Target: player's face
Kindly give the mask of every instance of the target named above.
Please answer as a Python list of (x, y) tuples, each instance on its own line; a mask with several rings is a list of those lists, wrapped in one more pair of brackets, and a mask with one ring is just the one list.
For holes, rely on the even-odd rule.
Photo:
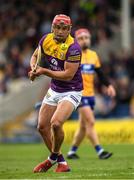
[(67, 25), (61, 24), (56, 24), (58, 25), (54, 25), (52, 30), (54, 34), (54, 38), (59, 42), (65, 42), (65, 41), (69, 34), (71, 29), (71, 27)]
[(84, 50), (88, 48), (89, 48), (91, 42), (90, 39), (90, 35), (86, 34), (88, 35), (84, 34), (86, 35), (81, 35), (77, 37), (77, 40), (82, 49), (83, 50)]

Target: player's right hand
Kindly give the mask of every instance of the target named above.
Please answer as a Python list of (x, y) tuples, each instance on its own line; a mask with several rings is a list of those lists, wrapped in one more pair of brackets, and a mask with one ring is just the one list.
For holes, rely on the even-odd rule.
[(33, 81), (34, 81), (34, 80), (37, 76), (34, 70), (33, 72), (32, 69), (28, 74), (30, 80)]

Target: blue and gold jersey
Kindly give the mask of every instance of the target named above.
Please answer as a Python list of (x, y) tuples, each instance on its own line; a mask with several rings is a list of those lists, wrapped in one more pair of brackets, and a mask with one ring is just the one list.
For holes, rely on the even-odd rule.
[(95, 68), (99, 68), (101, 66), (100, 61), (97, 54), (96, 53), (96, 52), (89, 49), (87, 50), (85, 51), (87, 52), (82, 52), (81, 68), (82, 75), (83, 81), (83, 88), (84, 86), (83, 92), (83, 96), (94, 96), (94, 78)]

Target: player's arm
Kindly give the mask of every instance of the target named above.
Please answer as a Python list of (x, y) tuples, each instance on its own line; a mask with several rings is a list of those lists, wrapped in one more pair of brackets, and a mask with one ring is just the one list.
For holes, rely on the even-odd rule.
[(36, 76), (39, 76), (43, 74), (50, 77), (54, 79), (65, 81), (69, 81), (73, 78), (75, 74), (78, 69), (79, 65), (79, 62), (74, 63), (66, 62), (65, 61), (64, 70), (62, 71), (55, 71), (40, 67), (37, 68), (36, 73), (35, 71)]
[(38, 49), (37, 47), (32, 55), (30, 62), (30, 66), (32, 70), (34, 69), (37, 59)]
[(39, 42), (39, 44), (37, 48), (35, 50), (31, 58), (30, 63), (31, 70), (28, 74), (31, 80), (33, 81), (36, 77), (37, 75), (33, 73), (36, 71), (38, 63), (40, 62), (37, 62), (41, 60), (41, 50), (43, 42), (47, 35), (46, 33), (41, 39)]
[(40, 40), (38, 46), (35, 50), (31, 58), (30, 63), (31, 68), (33, 71), (36, 64), (38, 55), (38, 51), (39, 45), (42, 49), (43, 42), (47, 35), (46, 33)]
[(111, 84), (110, 83), (107, 77), (106, 78), (106, 74), (105, 76), (104, 74), (101, 67), (97, 67), (99, 68), (95, 68), (95, 70), (101, 83), (107, 87)]
[(66, 60), (64, 64), (64, 70), (62, 71), (55, 71), (48, 69), (40, 67), (38, 67), (35, 73), (35, 76), (39, 76), (43, 74), (50, 77), (54, 79), (65, 81), (68, 81), (72, 79), (77, 71), (80, 63), (81, 57), (81, 50), (79, 46), (79, 45), (74, 43), (68, 50), (66, 57)]
[(111, 83), (109, 81), (107, 77), (103, 72), (101, 66), (100, 60), (97, 54), (95, 52), (95, 62), (96, 60), (95, 66), (95, 70), (97, 74), (99, 79), (104, 86), (106, 86), (106, 89), (108, 96), (113, 97), (117, 94), (116, 93), (115, 89)]
[(97, 74), (99, 79), (103, 85), (107, 87), (107, 93), (110, 97), (114, 97), (116, 94), (115, 88), (113, 86), (109, 81), (105, 74), (103, 72), (101, 67), (97, 67), (99, 68), (95, 68), (95, 70)]

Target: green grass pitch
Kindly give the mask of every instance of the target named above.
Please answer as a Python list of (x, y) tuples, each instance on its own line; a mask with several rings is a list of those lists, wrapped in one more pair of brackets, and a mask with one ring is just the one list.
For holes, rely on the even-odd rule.
[[(93, 148), (87, 144), (83, 144), (78, 151), (81, 158), (78, 160), (67, 160), (72, 170), (68, 173), (54, 173), (53, 170), (54, 168), (50, 169), (48, 172), (35, 174), (32, 171), (33, 167), (43, 160), (48, 157), (48, 152), (43, 144), (26, 144), (18, 145), (20, 144), (12, 145), (4, 145), (0, 144), (0, 179), (59, 179), (115, 179), (134, 179), (134, 145), (109, 145), (103, 146), (114, 153), (113, 157), (108, 160), (99, 160), (96, 155)], [(69, 146), (64, 144), (62, 148), (64, 155), (68, 150)]]

